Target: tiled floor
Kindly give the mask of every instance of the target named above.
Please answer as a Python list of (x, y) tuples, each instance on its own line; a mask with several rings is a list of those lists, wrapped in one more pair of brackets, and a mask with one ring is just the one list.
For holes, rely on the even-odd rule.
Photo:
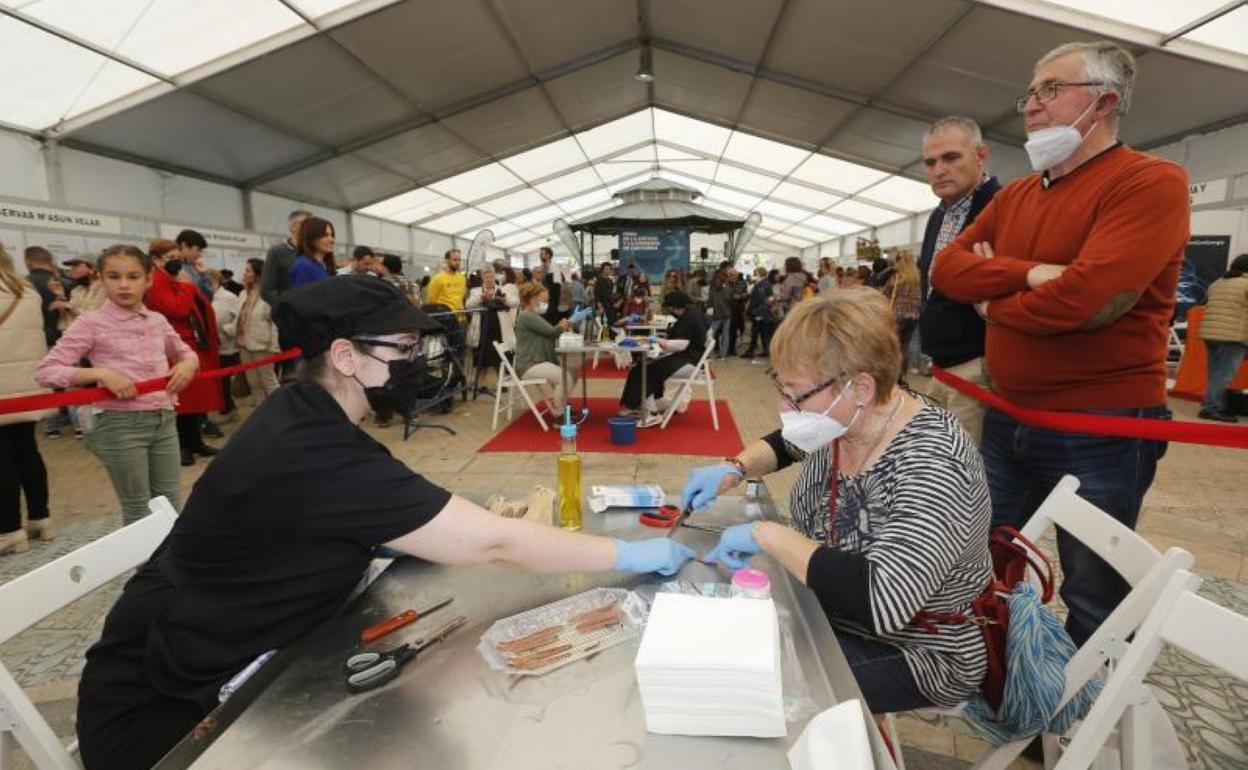
[[(1207, 580), (1201, 592), (1220, 603), (1248, 615), (1248, 523), (1248, 455), (1241, 451), (1192, 446), (1171, 446), (1146, 500), (1139, 531), (1158, 547), (1180, 545), (1195, 553), (1197, 569)], [(554, 456), (542, 454), (476, 454), (475, 450), (490, 436), (490, 400), (457, 404), (453, 414), (429, 418), (455, 428), (459, 435), (424, 429), (403, 443), (400, 428), (369, 429), (399, 457), (436, 483), (477, 497), (493, 489), (517, 489), (536, 482), (554, 486)], [(1173, 718), (1193, 767), (1248, 768), (1248, 685), (1217, 676), (1200, 663), (1168, 650), (1154, 672), (1153, 681)], [(95, 639), (122, 582), (116, 581), (0, 647), (1, 658), (63, 736), (73, 733), (73, 699), (84, 650)], [(62, 526), (62, 535), (50, 543), (35, 543), (27, 554), (0, 557), (0, 583), (106, 534), (120, 524), (110, 486), (102, 469), (82, 444), (67, 436), (55, 441), (40, 440), (52, 482), (53, 515)], [(774, 398), (762, 366), (736, 359), (718, 365), (717, 395), (728, 400), (745, 441), (761, 435), (777, 426)], [(911, 769), (963, 767), (986, 748), (964, 726), (936, 724), (910, 714), (898, 719)], [(706, 460), (685, 456), (590, 454), (584, 457), (586, 481), (597, 484), (634, 480), (658, 483), (675, 492), (690, 470)], [(784, 503), (796, 471), (794, 467), (769, 478), (770, 489)], [(618, 393), (620, 381), (590, 380), (590, 395)], [(1192, 419), (1196, 405), (1178, 401), (1172, 405), (1179, 419)], [(203, 461), (182, 473), (187, 492), (204, 467)]]

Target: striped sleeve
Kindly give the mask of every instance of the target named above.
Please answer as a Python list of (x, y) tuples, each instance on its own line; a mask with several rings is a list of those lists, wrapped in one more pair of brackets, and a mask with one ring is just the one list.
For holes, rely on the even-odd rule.
[(869, 587), (872, 621), (876, 633), (887, 634), (901, 631), (944, 586), (950, 574), (963, 559), (974, 530), (974, 513), (983, 502), (977, 500), (973, 475), (962, 461), (933, 445), (930, 451), (915, 452), (916, 462), (908, 462), (897, 468), (892, 510), (867, 554), (870, 565)]

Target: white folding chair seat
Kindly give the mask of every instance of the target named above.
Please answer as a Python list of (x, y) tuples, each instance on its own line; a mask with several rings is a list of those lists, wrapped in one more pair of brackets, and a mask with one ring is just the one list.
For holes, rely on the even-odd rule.
[(696, 386), (706, 387), (714, 430), (719, 431), (719, 426), (714, 389), (714, 381), (710, 374), (709, 367), (710, 356), (715, 345), (714, 335), (708, 332), (704, 351), (696, 365), (686, 365), (669, 377), (667, 382), (678, 386), (676, 392), (670, 401), (659, 427), (665, 429), (684, 398)]
[[(1157, 601), (1131, 642), (1130, 649), (1118, 662), (1093, 708), (1085, 718), (1056, 766), (1056, 770), (1074, 770), (1088, 767), (1117, 724), (1128, 719), (1129, 710), (1137, 707), (1145, 678), (1165, 644), (1171, 644), (1248, 683), (1248, 618), (1194, 594), (1202, 579), (1182, 569), (1170, 576)], [(1143, 730), (1137, 730), (1123, 746), (1123, 767), (1137, 767), (1151, 758), (1150, 736)]]
[[(539, 423), (543, 431), (549, 431), (548, 426), (535, 402), (527, 390), (528, 386), (540, 388), (548, 383), (543, 379), (521, 379), (516, 373), (513, 364), (507, 355), (513, 346), (495, 340), (493, 344), (500, 358), (500, 373), (496, 387), (492, 420), (492, 430), (497, 430), (500, 411), (505, 409), (508, 421), (512, 416), (512, 410), (517, 391)], [(502, 403), (506, 395), (506, 405)]]
[[(149, 501), (150, 515), (0, 586), (0, 645), (60, 609), (146, 561), (168, 534), (176, 519), (176, 511), (165, 497), (159, 497)], [(36, 767), (42, 770), (77, 770), (80, 766), (72, 757), (77, 742), (64, 746), (10, 673), (0, 661), (0, 768), (13, 767), (11, 757), (15, 743), (23, 748)]]

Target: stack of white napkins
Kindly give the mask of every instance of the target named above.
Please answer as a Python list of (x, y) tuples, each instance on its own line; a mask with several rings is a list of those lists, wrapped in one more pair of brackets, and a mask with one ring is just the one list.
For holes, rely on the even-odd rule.
[(772, 600), (737, 598), (712, 598), (660, 592), (655, 598), (635, 664), (648, 730), (655, 733), (690, 735), (778, 737), (786, 734), (782, 692), (780, 640), (776, 610)]

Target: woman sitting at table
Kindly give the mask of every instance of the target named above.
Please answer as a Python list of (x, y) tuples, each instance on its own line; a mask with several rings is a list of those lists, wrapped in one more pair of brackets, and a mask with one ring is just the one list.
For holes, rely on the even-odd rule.
[(663, 411), (667, 407), (662, 402), (665, 381), (687, 365), (695, 366), (702, 357), (707, 337), (706, 321), (703, 315), (692, 308), (692, 301), (685, 292), (675, 291), (667, 295), (665, 309), (677, 318), (675, 322), (668, 330), (666, 339), (657, 340), (658, 347), (670, 354), (646, 363), (645, 405), (642, 396), (642, 369), (640, 361), (634, 363), (628, 375), (620, 401), (622, 415), (641, 416), (643, 407), (648, 415)]
[(794, 529), (768, 521), (730, 527), (708, 558), (738, 568), (752, 553), (765, 552), (815, 592), (829, 619), (872, 712), (879, 714), (931, 706), (952, 707), (978, 690), (986, 672), (986, 650), (977, 625), (935, 622), (936, 634), (915, 623), (918, 613), (965, 613), (990, 582), (991, 570), (988, 549), (990, 506), (983, 466), (976, 446), (951, 414), (897, 386), (901, 354), (888, 301), (879, 292), (865, 288), (839, 291), (795, 305), (776, 332), (770, 350), (783, 427), (723, 463), (694, 470), (682, 493), (685, 504), (700, 508), (747, 477), (758, 477), (797, 462), (803, 464), (789, 494)]
[[(217, 705), (219, 689), (263, 652), (290, 647), (334, 615), (364, 575), (381, 545), (434, 562), (463, 565), (496, 562), (541, 572), (658, 571), (672, 575), (693, 552), (665, 537), (627, 543), (494, 515), (422, 478), (358, 427), (367, 411), (410, 399), (424, 378), (421, 331), (441, 332), (441, 326), (412, 305), (395, 286), (371, 276), (342, 276), (289, 290), (273, 312), (283, 336), (304, 351), (297, 381), (271, 394), (244, 423), (196, 483), (170, 534), (127, 584), (106, 620), (100, 641), (90, 649), (80, 683), (77, 728), (86, 770), (151, 767)], [(491, 618), (482, 614), (473, 620), (487, 626)], [(351, 640), (342, 639), (344, 659)]]
[[(545, 380), (546, 384), (543, 388), (545, 402), (552, 415), (558, 415), (563, 411), (566, 395), (563, 391), (562, 372), (555, 350), (557, 338), (589, 314), (590, 308), (575, 311), (570, 319), (563, 319), (553, 326), (543, 317), (548, 311), (548, 291), (541, 283), (529, 282), (519, 288), (520, 309), (515, 322), (515, 352), (514, 369), (521, 379)], [(568, 361), (569, 373), (569, 388), (575, 386), (579, 375), (579, 358)]]

